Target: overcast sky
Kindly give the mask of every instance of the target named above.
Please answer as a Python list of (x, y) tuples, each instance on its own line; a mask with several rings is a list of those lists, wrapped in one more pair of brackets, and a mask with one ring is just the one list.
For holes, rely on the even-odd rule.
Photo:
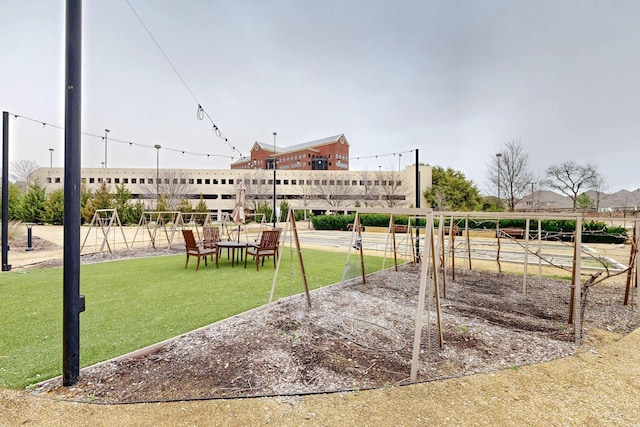
[[(104, 157), (104, 129), (109, 128), (108, 167), (156, 168), (155, 144), (161, 144), (160, 167), (229, 168), (230, 158), (248, 154), (255, 140), (272, 144), (275, 131), (277, 146), (287, 146), (344, 133), (351, 145), (351, 170), (397, 169), (415, 161), (413, 149), (420, 148), (420, 162), (459, 169), (485, 193), (489, 193), (485, 169), (506, 140), (520, 139), (528, 152), (531, 171), (542, 179), (548, 166), (570, 160), (595, 165), (607, 181), (609, 192), (640, 187), (640, 120), (638, 114), (640, 99), (640, 1), (552, 1), (476, 0), (472, 1), (290, 0), (191, 0), (128, 0), (182, 77), (176, 74), (125, 0), (96, 0), (83, 2), (83, 131), (97, 136), (83, 136), (82, 167), (100, 167)], [(59, 126), (64, 125), (64, 0), (23, 0), (4, 3), (0, 14), (1, 54), (0, 77), (0, 109)], [(53, 147), (53, 167), (63, 165), (64, 132), (26, 120), (10, 119), (10, 160), (27, 159), (49, 167)], [(237, 152), (215, 135), (207, 118), (197, 120), (199, 102)], [(164, 147), (200, 154), (194, 155), (168, 151)], [(145, 147), (120, 143), (114, 140), (132, 141)]]

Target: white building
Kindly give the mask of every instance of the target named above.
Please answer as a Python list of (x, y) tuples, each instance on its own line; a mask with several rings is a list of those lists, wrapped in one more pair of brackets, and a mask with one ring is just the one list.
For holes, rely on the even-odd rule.
[[(143, 200), (150, 210), (154, 209), (159, 194), (175, 207), (182, 199), (189, 199), (193, 208), (202, 197), (211, 212), (219, 219), (223, 213), (231, 213), (235, 206), (236, 190), (239, 181), (243, 180), (247, 188), (245, 207), (253, 212), (259, 203), (273, 204), (274, 184), (274, 171), (265, 169), (149, 169), (127, 168), (83, 168), (81, 172), (82, 183), (91, 191), (97, 190), (104, 182), (110, 193), (115, 193), (117, 185), (124, 185), (135, 198)], [(359, 207), (412, 207), (416, 205), (416, 169), (414, 164), (398, 171), (275, 170), (275, 190), (277, 207), (285, 198), (291, 208), (312, 210), (318, 213), (328, 211), (347, 211)], [(39, 168), (33, 174), (47, 191), (64, 188), (64, 168)], [(432, 182), (432, 171), (430, 166), (420, 165), (420, 207), (429, 206), (422, 195)]]

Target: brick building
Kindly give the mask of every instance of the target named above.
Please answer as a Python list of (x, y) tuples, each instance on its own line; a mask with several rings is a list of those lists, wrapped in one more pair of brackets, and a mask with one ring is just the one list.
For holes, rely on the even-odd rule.
[(249, 157), (245, 157), (231, 164), (231, 169), (272, 169), (271, 160), (275, 157), (277, 170), (336, 170), (345, 171), (349, 170), (349, 143), (343, 134), (333, 136), (287, 147), (280, 147), (265, 143), (255, 142), (252, 147)]

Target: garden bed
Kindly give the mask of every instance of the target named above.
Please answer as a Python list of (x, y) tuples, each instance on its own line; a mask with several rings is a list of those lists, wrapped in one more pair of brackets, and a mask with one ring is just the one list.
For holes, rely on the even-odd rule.
[[(410, 370), (419, 279), (418, 266), (406, 265), (397, 272), (387, 271), (367, 277), (367, 284), (349, 283), (323, 288), (312, 293), (312, 309), (307, 308), (305, 297), (299, 296), (283, 299), (272, 305), (225, 320), (185, 335), (156, 348), (83, 369), (78, 383), (72, 387), (62, 387), (60, 378), (49, 381), (33, 390), (38, 394), (57, 398), (106, 403), (300, 394), (394, 386), (408, 383)], [(522, 312), (518, 290), (522, 285), (522, 276), (468, 271), (447, 282), (447, 298), (441, 299), (444, 347), (433, 346), (435, 329), (424, 329), (418, 379), (424, 381), (503, 369), (564, 357), (581, 350), (572, 340), (571, 329), (562, 316), (550, 315), (540, 308)], [(612, 285), (598, 285), (591, 289), (585, 317), (585, 332), (600, 329), (623, 335), (640, 325), (640, 314), (622, 305), (621, 287)], [(546, 289), (565, 289), (568, 282), (544, 279)]]

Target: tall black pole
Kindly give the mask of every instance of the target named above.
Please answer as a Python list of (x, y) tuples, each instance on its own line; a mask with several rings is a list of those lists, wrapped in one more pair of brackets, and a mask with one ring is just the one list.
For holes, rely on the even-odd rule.
[(70, 386), (77, 383), (80, 363), (80, 328), (79, 315), (84, 309), (84, 297), (79, 294), (80, 286), (80, 210), (81, 182), (81, 84), (82, 0), (67, 0), (66, 5), (65, 74), (65, 140), (64, 205), (63, 316), (63, 386)]
[(9, 163), (8, 159), (9, 119), (9, 113), (5, 111), (3, 115), (2, 165), (2, 243), (2, 271), (10, 271), (11, 267), (8, 263), (8, 207), (9, 203), (8, 196), (9, 181), (8, 176)]
[[(419, 209), (421, 204), (420, 203), (421, 198), (420, 189), (420, 182), (419, 159), (419, 149), (416, 149), (415, 158), (416, 169), (415, 172), (415, 185), (416, 191), (415, 198), (415, 206)], [(419, 263), (420, 245), (420, 235), (417, 220), (416, 218), (416, 259)]]
[(273, 131), (274, 143), (274, 150), (272, 166), (273, 170), (273, 226), (275, 229), (277, 225), (276, 222), (276, 217), (277, 213), (276, 206), (276, 139), (277, 133)]
[(158, 212), (159, 204), (159, 150), (161, 149), (161, 145), (157, 144), (154, 145), (157, 151), (156, 154), (156, 209)]

